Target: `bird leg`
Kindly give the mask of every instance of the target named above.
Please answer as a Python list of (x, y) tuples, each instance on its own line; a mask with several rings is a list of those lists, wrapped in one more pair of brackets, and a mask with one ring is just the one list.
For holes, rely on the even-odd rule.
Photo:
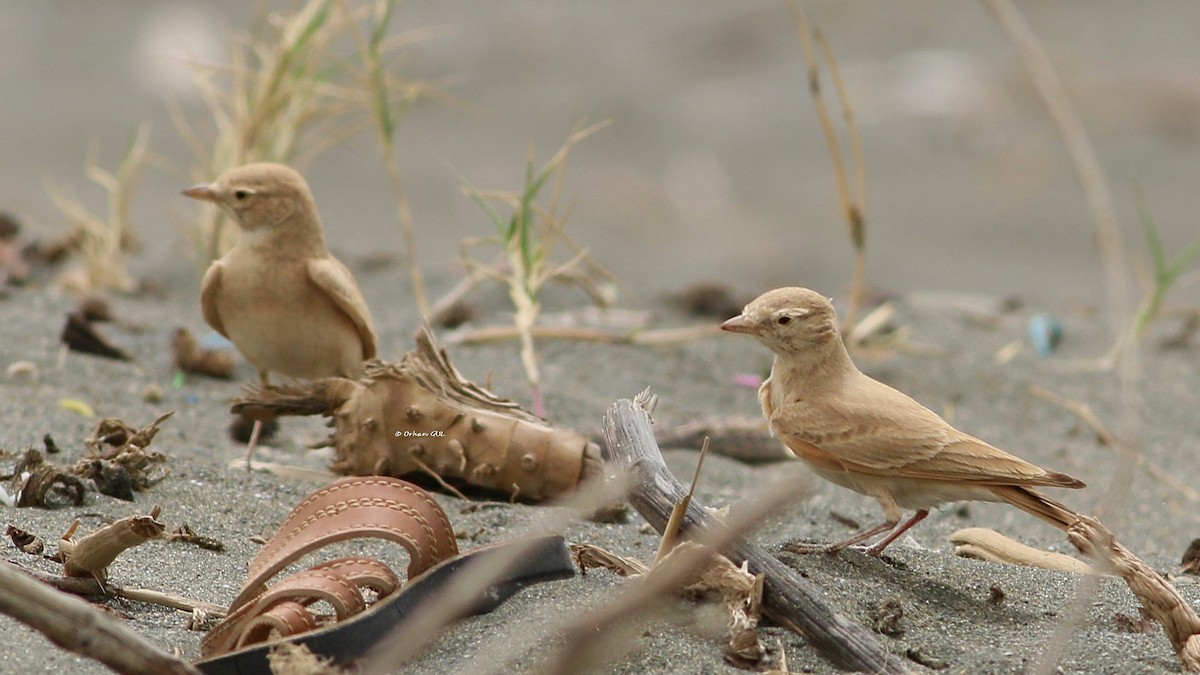
[(790, 542), (784, 545), (784, 550), (803, 555), (820, 553), (835, 554), (846, 548), (863, 542), (875, 536), (889, 531), (896, 527), (899, 518), (889, 520), (867, 529), (861, 531), (842, 541), (831, 544), (819, 544), (804, 542)]
[[(260, 418), (256, 418), (252, 427), (251, 434), (246, 447), (244, 458), (247, 473), (252, 471), (252, 458), (262, 431), (264, 421)], [(259, 374), (261, 390), (265, 392), (269, 386), (268, 375), (266, 371), (260, 371)]]
[(846, 548), (858, 545), (867, 540), (882, 533), (889, 532), (886, 536), (877, 543), (864, 551), (869, 555), (878, 557), (884, 549), (927, 516), (929, 511), (921, 508), (910, 518), (901, 523), (897, 512), (893, 517), (890, 513), (888, 520), (875, 526), (861, 531), (842, 541), (831, 544), (815, 544), (803, 542), (792, 542), (785, 545), (784, 550), (803, 555), (819, 553), (835, 554)]
[(929, 512), (927, 509), (920, 509), (909, 519), (905, 521), (897, 527), (889, 534), (866, 551), (868, 555), (878, 557), (886, 547), (892, 543), (911, 528), (925, 518)]

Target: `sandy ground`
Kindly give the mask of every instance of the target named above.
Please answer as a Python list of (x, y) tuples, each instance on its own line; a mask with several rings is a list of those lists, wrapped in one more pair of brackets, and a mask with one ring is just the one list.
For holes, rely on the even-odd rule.
[[(453, 283), (458, 242), (491, 227), (459, 189), (458, 172), (482, 188), (515, 188), (530, 142), (546, 158), (580, 120), (613, 119), (613, 127), (576, 149), (568, 174), (572, 234), (625, 283), (620, 306), (648, 311), (655, 327), (686, 324), (664, 299), (694, 280), (719, 281), (749, 295), (784, 283), (807, 285), (844, 300), (850, 254), (832, 187), (828, 155), (806, 96), (800, 49), (782, 2), (619, 2), (591, 5), (531, 0), (510, 3), (402, 2), (396, 27), (445, 26), (452, 30), (406, 54), (406, 73), (447, 83), (456, 101), (416, 106), (397, 130), (423, 265), (436, 292)], [(1087, 403), (1113, 429), (1125, 405), (1110, 375), (1073, 367), (1107, 350), (1109, 322), (1087, 212), (1059, 140), (1003, 35), (979, 4), (945, 0), (879, 4), (825, 0), (806, 4), (839, 56), (862, 127), (869, 186), (869, 279), (877, 295), (897, 297), (897, 319), (913, 348), (859, 364), (989, 442), (1089, 482), (1089, 489), (1056, 496), (1083, 511), (1096, 513), (1157, 570), (1169, 574), (1198, 529), (1194, 499), (1122, 460), (1071, 414), (1029, 393), (1032, 385)], [(129, 551), (111, 570), (114, 580), (225, 604), (235, 595), (256, 545), (314, 485), (226, 469), (241, 449), (227, 438), (227, 404), (240, 385), (192, 378), (175, 390), (166, 342), (174, 326), (204, 330), (196, 302), (199, 274), (178, 231), (196, 212), (177, 192), (188, 184), (188, 154), (166, 115), (165, 95), (194, 115), (200, 108), (191, 77), (168, 56), (178, 45), (200, 58), (223, 59), (225, 34), (248, 26), (253, 11), (233, 0), (201, 6), (5, 3), (0, 28), (0, 209), (17, 215), (31, 236), (50, 237), (64, 226), (44, 187), (52, 181), (102, 213), (103, 195), (82, 174), (89, 147), (111, 168), (136, 123), (150, 119), (156, 163), (146, 171), (132, 211), (147, 246), (133, 268), (161, 292), (115, 300), (122, 324), (104, 329), (137, 359), (129, 364), (61, 352), (57, 334), (73, 302), (43, 280), (0, 299), (0, 366), (24, 359), (38, 365), (34, 379), (0, 378), (0, 448), (13, 453), (51, 433), (73, 460), (93, 422), (58, 405), (71, 397), (138, 426), (174, 409), (153, 447), (170, 457), (171, 476), (131, 504), (93, 496), (81, 509), (7, 511), (8, 521), (53, 541), (78, 516), (86, 528), (161, 504), (169, 527), (183, 522), (227, 544), (223, 555), (162, 543)], [(904, 608), (903, 635), (881, 638), (900, 655), (914, 649), (960, 673), (1021, 673), (1049, 652), (1068, 673), (1173, 672), (1174, 656), (1160, 633), (1122, 633), (1114, 615), (1137, 615), (1133, 597), (1112, 580), (1079, 594), (1076, 578), (955, 558), (946, 537), (961, 526), (991, 526), (1033, 545), (1067, 551), (1061, 534), (1009, 508), (971, 505), (937, 512), (882, 562), (851, 553), (835, 558), (784, 558), (814, 579), (849, 616), (869, 625), (872, 606), (896, 597)], [(1195, 236), (1197, 144), (1200, 140), (1195, 2), (1020, 2), (1055, 62), (1111, 177), (1131, 256), (1144, 262), (1131, 185), (1140, 183), (1171, 251)], [(556, 423), (593, 431), (611, 402), (652, 385), (661, 396), (659, 423), (758, 411), (753, 391), (732, 384), (735, 373), (764, 373), (770, 359), (751, 339), (723, 334), (678, 345), (639, 347), (550, 342), (540, 344), (549, 416)], [(400, 252), (391, 197), (370, 135), (348, 138), (305, 166), (335, 249), (355, 270), (380, 329), (381, 355), (395, 359), (408, 348), (416, 317), (404, 269), (360, 266), (363, 255)], [(562, 618), (604, 603), (626, 582), (600, 572), (526, 591), (491, 615), (461, 622), (413, 670), (418, 672), (535, 671), (554, 649)], [(1197, 346), (1159, 348), (1180, 320), (1170, 315), (1150, 332), (1141, 358), (1135, 439), (1145, 457), (1186, 486), (1200, 485)], [(797, 462), (753, 467), (714, 456), (699, 491), (709, 506), (738, 505), (780, 481), (797, 486), (798, 502), (754, 533), (768, 547), (799, 537), (831, 539), (848, 534), (832, 511), (866, 524), (879, 516), (873, 502), (813, 479)], [(721, 617), (712, 607), (668, 603), (613, 647), (612, 672), (732, 672), (720, 659)], [(7, 620), (0, 620), (0, 672), (102, 672)], [(504, 539), (545, 516), (546, 507), (504, 506), (467, 513), (449, 496), (442, 501), (470, 546)], [(459, 370), (527, 403), (515, 344), (452, 348)], [(116, 602), (131, 618), (128, 625), (166, 648), (196, 656), (200, 637), (177, 611)], [(657, 542), (636, 515), (624, 525), (572, 524), (567, 537), (648, 559)], [(1006, 364), (995, 359), (1038, 312), (1052, 312), (1066, 328), (1062, 348), (1050, 359), (1036, 359), (1028, 347)], [(290, 420), (269, 458), (320, 468), (325, 458), (303, 449), (324, 432), (317, 420)], [(800, 638), (768, 627), (766, 641), (786, 650), (792, 670), (831, 670)], [(507, 322), (505, 294), (495, 287), (473, 296), (481, 324)], [(547, 312), (580, 307), (581, 295), (553, 288)], [(677, 448), (666, 458), (681, 477), (691, 475), (696, 453)], [(1183, 279), (1168, 308), (1194, 303), (1195, 274)], [(139, 394), (150, 382), (165, 387), (166, 400), (149, 406)], [(1174, 581), (1194, 605), (1200, 590), (1184, 576)], [(53, 569), (9, 547), (5, 557)], [(940, 291), (978, 293), (963, 305)], [(998, 311), (1009, 297), (1024, 301), (1016, 311)], [(1004, 603), (989, 602), (993, 584), (1005, 591)]]
[[(49, 431), (64, 450), (63, 462), (82, 455), (82, 439), (94, 422), (59, 406), (63, 396), (87, 401), (100, 416), (114, 415), (140, 426), (165, 410), (175, 410), (152, 447), (167, 454), (172, 475), (130, 504), (92, 495), (82, 508), (8, 510), (7, 521), (52, 541), (77, 517), (87, 529), (160, 503), (169, 528), (183, 522), (226, 544), (225, 554), (158, 542), (129, 551), (112, 567), (111, 576), (123, 584), (164, 590), (223, 604), (233, 598), (256, 546), (249, 537), (267, 534), (314, 485), (225, 468), (241, 449), (226, 436), (226, 402), (239, 385), (193, 377), (175, 390), (166, 344), (175, 325), (202, 329), (191, 288), (175, 290), (160, 298), (118, 298), (120, 325), (105, 327), (112, 339), (135, 355), (136, 363), (125, 363), (60, 351), (56, 336), (71, 300), (47, 289), (14, 291), (4, 302), (5, 360), (27, 359), (38, 365), (33, 380), (6, 378), (0, 383), (1, 447), (13, 451), (35, 444)], [(939, 511), (881, 561), (851, 551), (836, 558), (781, 556), (826, 590), (829, 600), (855, 619), (871, 625), (872, 607), (894, 597), (903, 605), (903, 635), (881, 638), (899, 655), (916, 649), (928, 660), (945, 661), (953, 672), (1022, 672), (1050, 648), (1064, 673), (1172, 672), (1175, 665), (1170, 646), (1157, 630), (1136, 634), (1120, 631), (1115, 615), (1136, 616), (1136, 603), (1121, 583), (1107, 579), (1081, 593), (1078, 577), (955, 558), (946, 535), (963, 526), (991, 526), (1033, 545), (1069, 551), (1060, 533), (1010, 508), (973, 504)], [(944, 297), (925, 294), (899, 300), (896, 324), (912, 331), (906, 342), (923, 349), (863, 361), (864, 369), (950, 415), (963, 428), (1034, 461), (1081, 477), (1090, 488), (1060, 497), (1082, 511), (1101, 514), (1126, 544), (1164, 574), (1172, 571), (1196, 528), (1195, 505), (1174, 489), (1125, 464), (1072, 415), (1026, 391), (1032, 384), (1087, 402), (1107, 421), (1115, 420), (1110, 375), (1071, 371), (1073, 361), (1102, 351), (1096, 318), (1064, 315), (1065, 339), (1055, 358), (1038, 360), (1028, 346), (1008, 364), (996, 365), (993, 353), (1022, 336), (1033, 307), (986, 316), (948, 306)], [(655, 418), (662, 424), (756, 410), (753, 391), (731, 384), (735, 373), (761, 371), (768, 363), (762, 348), (740, 336), (721, 335), (668, 347), (631, 347), (551, 342), (541, 344), (550, 416), (556, 423), (594, 430), (610, 402), (651, 385), (663, 398)], [(536, 672), (557, 646), (556, 631), (566, 619), (604, 604), (626, 583), (602, 570), (546, 585), (519, 595), (494, 614), (461, 622), (413, 668), (415, 672)], [(870, 501), (814, 479), (798, 462), (751, 466), (714, 455), (702, 479), (698, 498), (715, 507), (745, 503), (780, 481), (796, 487), (798, 502), (766, 522), (754, 536), (769, 548), (793, 538), (831, 539), (848, 533), (831, 515), (832, 511), (868, 523), (879, 515)], [(716, 607), (668, 601), (615, 643), (607, 672), (733, 672), (721, 659), (722, 618)], [(1195, 463), (1179, 459), (1195, 435), (1195, 346), (1182, 350), (1148, 349), (1143, 362), (1144, 419), (1138, 438), (1146, 457), (1189, 486), (1200, 483)], [(460, 500), (443, 496), (442, 502), (464, 538), (462, 548), (506, 539), (544, 519), (549, 507), (503, 505), (463, 514)], [(4, 672), (98, 672), (103, 669), (62, 653), (24, 627), (3, 621)], [(492, 377), (499, 393), (526, 400), (514, 344), (452, 348), (451, 357), (468, 378)], [(200, 634), (186, 631), (184, 614), (139, 603), (113, 602), (131, 617), (127, 625), (165, 648), (196, 656)], [(572, 523), (566, 537), (645, 559), (653, 555), (657, 538), (635, 513), (627, 524)], [(323, 459), (303, 446), (323, 435), (319, 422), (292, 419), (265, 458), (319, 468)], [(369, 304), (378, 308), (407, 293), (402, 268), (359, 273)], [(786, 650), (793, 671), (832, 670), (801, 639), (778, 628), (765, 628), (766, 643)], [(384, 355), (398, 356), (413, 326), (397, 312), (379, 312)], [(667, 451), (668, 464), (682, 477), (691, 476), (697, 454), (681, 449)], [(166, 401), (150, 406), (138, 394), (149, 382), (166, 387)], [(660, 325), (680, 325), (686, 320), (666, 307), (652, 308)], [(1200, 600), (1194, 578), (1180, 577), (1176, 584), (1191, 602)], [(55, 567), (10, 548), (5, 557), (35, 567)], [(384, 547), (383, 554), (401, 569), (403, 553)], [(477, 321), (503, 321), (504, 312), (490, 311)], [(992, 585), (1004, 590), (1004, 602), (990, 602)], [(551, 309), (572, 296), (551, 297)]]

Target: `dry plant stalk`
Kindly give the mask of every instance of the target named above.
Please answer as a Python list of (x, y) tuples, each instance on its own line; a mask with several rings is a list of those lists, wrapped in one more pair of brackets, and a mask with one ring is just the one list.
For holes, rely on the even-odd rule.
[[(426, 87), (421, 83), (406, 82), (391, 75), (383, 58), (386, 47), (385, 35), (395, 8), (395, 0), (384, 0), (375, 4), (372, 16), (373, 26), (369, 37), (352, 21), (353, 32), (364, 71), (360, 78), (368, 95), (364, 106), (369, 109), (378, 137), (380, 150), (392, 192), (403, 239), (415, 300), (421, 316), (427, 321), (432, 316), (416, 249), (415, 227), (403, 185), (396, 149), (395, 126), (397, 117), (421, 95)], [(398, 90), (403, 93), (395, 103), (389, 92)], [(344, 0), (338, 0), (345, 13), (350, 13)]]
[(558, 497), (603, 474), (599, 448), (580, 434), (550, 425), (462, 377), (425, 329), (416, 334), (416, 347), (397, 364), (369, 361), (364, 377), (357, 382), (336, 377), (306, 383), (255, 390), (234, 401), (233, 412), (269, 413), (281, 415), (323, 414), (332, 418), (334, 430), (330, 443), (335, 449), (332, 470), (340, 474), (408, 476), (432, 470), (442, 477), (522, 499), (536, 501)]
[[(559, 216), (559, 206), (568, 155), (575, 145), (610, 124), (606, 121), (573, 131), (559, 150), (541, 169), (535, 172), (532, 148), (527, 164), (524, 189), (519, 193), (480, 191), (464, 182), (464, 190), (488, 216), (497, 230), (497, 238), (464, 240), (461, 245), (463, 259), (470, 270), (483, 272), (507, 285), (514, 310), (514, 325), (520, 338), (522, 364), (531, 387), (532, 411), (539, 416), (545, 415), (538, 364), (533, 339), (533, 331), (540, 309), (539, 294), (545, 283), (553, 279), (564, 279), (587, 288), (586, 276), (578, 274), (578, 266), (585, 265), (592, 271), (608, 276), (565, 232), (566, 215)], [(472, 259), (467, 253), (468, 247), (480, 243), (495, 243), (502, 247), (507, 264), (504, 272)], [(574, 256), (565, 263), (552, 265), (549, 258), (560, 240), (574, 251)], [(550, 201), (545, 209), (534, 203), (550, 178), (553, 178)], [(508, 205), (512, 212), (508, 218), (502, 217), (491, 205), (495, 201)], [(605, 298), (605, 294), (597, 291), (589, 293), (594, 300)]]
[[(272, 14), (256, 33), (231, 40), (229, 65), (195, 63), (196, 85), (205, 104), (208, 127), (187, 119), (177, 105), (171, 105), (172, 116), (178, 131), (194, 152), (194, 163), (190, 173), (194, 182), (207, 182), (231, 167), (257, 161), (291, 162), (302, 144), (302, 138), (341, 138), (332, 122), (344, 108), (336, 87), (324, 79), (328, 53), (341, 30), (327, 0), (309, 0), (290, 14)], [(231, 248), (237, 236), (226, 215), (214, 205), (206, 203), (198, 229), (187, 231), (203, 261), (215, 260)]]
[(226, 616), (226, 607), (215, 604), (153, 590), (120, 586), (106, 579), (102, 582), (92, 576), (78, 577), (56, 575), (24, 567), (8, 562), (9, 566), (61, 591), (75, 595), (88, 596), (115, 596), (134, 601), (160, 605), (189, 612), (200, 611), (211, 617), (219, 618)]
[[(798, 0), (788, 0), (800, 39), (807, 68), (809, 92), (827, 143), (833, 167), (840, 207), (849, 229), (849, 234), (855, 256), (854, 268), (848, 309), (844, 317), (843, 334), (851, 338), (855, 336), (854, 330), (866, 288), (866, 236), (865, 213), (867, 200), (865, 170), (861, 141), (852, 107), (834, 54), (820, 31), (811, 27)], [(842, 111), (850, 146), (850, 153), (855, 179), (852, 193), (841, 149), (829, 110), (824, 99), (814, 41), (816, 42), (831, 75)]]
[(1168, 471), (1148, 459), (1140, 451), (1124, 443), (1111, 432), (1099, 419), (1088, 405), (1053, 393), (1032, 385), (1029, 390), (1033, 395), (1058, 404), (1074, 414), (1087, 424), (1099, 438), (1102, 443), (1116, 450), (1140, 468), (1144, 469), (1154, 477), (1178, 492), (1194, 504), (1200, 504), (1200, 492), (1179, 480)]
[(79, 526), (79, 520), (74, 521), (59, 541), (59, 553), (67, 576), (77, 577), (90, 576), (102, 580), (106, 575), (106, 569), (124, 550), (161, 537), (166, 526), (157, 520), (162, 508), (156, 505), (149, 515), (140, 516), (136, 515), (124, 518), (102, 527), (76, 541), (73, 537)]
[(1013, 564), (1078, 574), (1093, 574), (1100, 571), (1086, 563), (1070, 556), (1034, 548), (1020, 543), (993, 530), (985, 528), (965, 528), (952, 533), (949, 540), (955, 545), (955, 554), (964, 557), (1006, 564)]
[(1200, 672), (1200, 619), (1170, 583), (1117, 542), (1113, 534), (1096, 519), (1082, 515), (1068, 530), (1068, 540), (1081, 552), (1105, 566), (1111, 573), (1122, 577), (1150, 617), (1161, 624), (1179, 659), (1182, 671), (1191, 673)]
[(136, 290), (137, 284), (127, 271), (128, 255), (138, 247), (138, 240), (129, 214), (140, 172), (148, 158), (149, 125), (141, 124), (130, 140), (115, 174), (101, 168), (97, 163), (95, 146), (90, 150), (86, 168), (87, 176), (108, 192), (108, 212), (98, 217), (76, 200), (64, 194), (52, 185), (46, 187), (56, 205), (71, 222), (71, 229), (64, 240), (71, 243), (67, 246), (82, 257), (78, 267), (63, 274), (59, 279), (68, 289), (83, 294), (112, 290), (127, 292)]

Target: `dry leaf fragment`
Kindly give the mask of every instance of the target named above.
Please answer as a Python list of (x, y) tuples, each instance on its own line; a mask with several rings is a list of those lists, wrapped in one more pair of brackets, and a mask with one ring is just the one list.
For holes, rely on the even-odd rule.
[(6, 534), (12, 541), (15, 546), (27, 554), (36, 555), (41, 555), (44, 550), (44, 542), (37, 536), (13, 525), (9, 525), (6, 530)]
[(584, 574), (588, 568), (603, 568), (621, 576), (635, 576), (643, 574), (649, 571), (649, 566), (636, 559), (624, 557), (608, 551), (598, 546), (587, 544), (570, 544), (572, 555), (576, 563)]
[(213, 350), (202, 348), (187, 328), (179, 327), (173, 332), (171, 342), (173, 361), (176, 367), (185, 372), (198, 374), (220, 379), (232, 379), (235, 366), (233, 355), (229, 350)]
[[(118, 418), (105, 418), (100, 420), (84, 440), (90, 456), (106, 459), (114, 459), (122, 453), (136, 448), (143, 450), (148, 447), (157, 433), (162, 422), (174, 414), (174, 410), (161, 415), (148, 425), (139, 430), (134, 428)], [(103, 446), (110, 446), (107, 450)]]
[(98, 331), (89, 319), (79, 312), (72, 312), (67, 315), (66, 322), (60, 336), (61, 341), (73, 350), (108, 358), (128, 361), (132, 358), (125, 352), (111, 343), (103, 334)]

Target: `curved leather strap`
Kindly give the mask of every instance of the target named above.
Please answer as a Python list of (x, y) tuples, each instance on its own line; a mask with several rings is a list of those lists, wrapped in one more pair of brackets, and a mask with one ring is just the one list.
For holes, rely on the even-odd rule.
[(370, 588), (382, 597), (394, 592), (401, 584), (393, 571), (381, 562), (368, 558), (343, 558), (323, 563), (285, 578), (267, 588), (266, 582), (299, 558), (332, 542), (365, 537), (380, 537), (400, 543), (409, 553), (408, 573), (410, 580), (436, 563), (458, 553), (453, 531), (443, 510), (424, 489), (390, 477), (351, 477), (338, 480), (312, 494), (297, 506), (250, 564), (249, 577), (226, 616), (202, 641), (201, 652), (208, 657), (266, 640), (274, 633), (285, 637), (317, 628), (317, 619), (306, 608), (322, 600), (332, 607), (339, 622), (367, 609), (361, 589)]
[[(335, 664), (347, 664), (361, 657), (394, 631), (402, 631), (406, 621), (418, 616), (426, 603), (436, 603), (447, 588), (455, 583), (461, 572), (477, 564), (484, 566), (500, 566), (507, 571), (502, 579), (479, 591), (472, 606), (465, 615), (489, 613), (518, 591), (534, 583), (569, 578), (575, 574), (570, 552), (561, 536), (553, 535), (530, 540), (518, 540), (492, 546), (481, 547), (443, 562), (408, 584), (401, 590), (378, 602), (368, 611), (336, 624), (289, 638), (289, 642), (305, 646), (316, 655), (331, 658)], [(196, 662), (194, 666), (207, 675), (265, 675), (270, 673), (267, 656), (272, 644), (261, 643), (234, 652)], [(502, 565), (500, 561), (509, 559), (513, 551), (521, 551), (516, 565)]]
[(343, 478), (315, 492), (294, 508), (277, 532), (251, 562), (246, 583), (229, 609), (235, 609), (263, 591), (263, 585), (282, 569), (305, 554), (334, 542), (357, 538), (374, 537), (389, 539), (401, 544), (409, 552), (408, 578), (413, 578), (439, 561), (459, 553), (453, 530), (444, 512), (428, 493), (413, 484), (390, 477), (371, 476)]

